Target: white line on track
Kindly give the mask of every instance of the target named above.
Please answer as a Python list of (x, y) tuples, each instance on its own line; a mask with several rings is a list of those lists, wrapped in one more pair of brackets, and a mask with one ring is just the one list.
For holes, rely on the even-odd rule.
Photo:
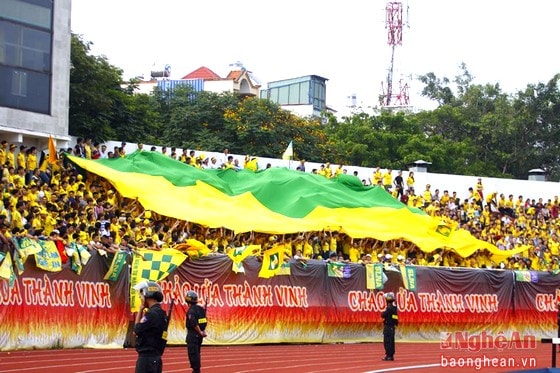
[(391, 368), (387, 368), (376, 370), (368, 371), (362, 373), (381, 373), (388, 372), (405, 371), (409, 371), (415, 369), (421, 369), (435, 367), (439, 367), (442, 365), (438, 364), (426, 364), (424, 365), (404, 366)]

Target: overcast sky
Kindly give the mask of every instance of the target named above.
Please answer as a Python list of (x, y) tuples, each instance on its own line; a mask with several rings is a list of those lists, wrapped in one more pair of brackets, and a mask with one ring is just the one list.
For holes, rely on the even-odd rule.
[[(381, 0), (348, 0), (344, 1), (302, 0), (265, 1), (259, 0), (72, 0), (72, 31), (94, 43), (92, 50), (95, 55), (105, 55), (112, 64), (124, 70), (125, 78), (140, 75), (148, 76), (153, 66), (161, 71), (166, 63), (171, 65), (172, 77), (178, 79), (203, 65), (225, 78), (231, 64), (239, 61), (258, 78), (265, 88), (267, 82), (313, 74), (327, 78), (327, 104), (343, 113), (350, 102), (348, 96), (355, 92), (359, 104), (366, 106), (376, 105), (390, 62), (390, 52), (384, 20), (386, 2)], [(558, 46), (560, 1), (550, 0), (515, 1), (494, 0), (411, 0), (402, 4), (409, 9), (409, 28), (405, 28), (402, 46), (396, 48), (394, 83), (401, 77), (410, 80), (411, 104), (422, 109), (430, 106), (416, 95), (423, 87), (414, 77), (433, 71), (437, 76), (453, 78), (458, 72), (460, 63), (465, 62), (476, 83), (499, 83), (505, 93), (513, 93), (531, 83), (546, 82), (560, 71)]]

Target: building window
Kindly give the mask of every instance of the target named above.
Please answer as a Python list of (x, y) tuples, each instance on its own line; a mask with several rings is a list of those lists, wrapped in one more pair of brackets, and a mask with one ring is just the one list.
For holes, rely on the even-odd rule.
[(0, 95), (0, 106), (8, 107), (48, 114), (50, 113), (52, 54), (52, 28), (53, 0), (0, 0), (0, 86), (7, 87), (4, 95)]
[(300, 93), (300, 102), (303, 104), (310, 104), (310, 102), (309, 81), (304, 82), (300, 83), (299, 87)]
[(0, 17), (20, 23), (51, 30), (52, 24), (52, 14), (53, 0), (2, 0), (0, 3)]
[(278, 102), (280, 105), (284, 105), (288, 103), (289, 101), (289, 86), (286, 86), (278, 88)]
[(301, 84), (295, 84), (288, 86), (289, 88), (289, 100), (288, 104), (300, 104), (300, 92), (299, 85)]
[(17, 96), (26, 97), (27, 95), (27, 73), (26, 73), (22, 71), (12, 71), (12, 95)]

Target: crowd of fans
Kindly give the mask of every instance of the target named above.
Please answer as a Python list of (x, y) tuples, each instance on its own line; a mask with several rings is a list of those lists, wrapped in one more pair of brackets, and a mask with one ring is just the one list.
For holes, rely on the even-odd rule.
[[(281, 245), (287, 257), (304, 262), (310, 259), (359, 263), (383, 263), (388, 266), (402, 264), (434, 266), (559, 271), (558, 198), (537, 201), (485, 191), (482, 179), (469, 188), (470, 197), (460, 201), (456, 192), (440, 191), (427, 184), (417, 191), (413, 172), (409, 172), (405, 179), (401, 171), (374, 169), (371, 179), (361, 180), (366, 185), (376, 185), (382, 187), (405, 204), (422, 209), (427, 213), (469, 231), (479, 239), (490, 242), (503, 251), (524, 246), (526, 250), (509, 258), (495, 257), (487, 250), (479, 250), (465, 259), (450, 249), (439, 249), (430, 253), (424, 253), (413, 244), (404, 240), (380, 241), (372, 238), (354, 239), (340, 232), (302, 232), (297, 234), (273, 235), (255, 232), (239, 234), (224, 228), (211, 229), (194, 223), (170, 218), (145, 210), (136, 200), (124, 198), (105, 180), (94, 175), (84, 178), (65, 157), (60, 157), (51, 164), (44, 155), (40, 158), (35, 147), (18, 146), (12, 144), (2, 141), (0, 148), (0, 163), (2, 170), (2, 205), (0, 209), (0, 243), (4, 252), (14, 249), (13, 238), (26, 236), (31, 238), (56, 240), (63, 248), (75, 243), (80, 244), (110, 260), (116, 251), (123, 250), (129, 252), (145, 249), (159, 250), (169, 247), (188, 247), (184, 243), (194, 239), (204, 244), (211, 254), (222, 255), (232, 248), (247, 245), (261, 245), (262, 250)], [(173, 147), (168, 153), (164, 146), (160, 152), (198, 168), (246, 168), (256, 171), (258, 164), (256, 158), (248, 156), (240, 163), (225, 149), (222, 160), (187, 150), (178, 155)], [(107, 146), (94, 143), (87, 139), (78, 141), (77, 145), (64, 151), (82, 157), (93, 159), (125, 156), (126, 143), (108, 152)], [(327, 162), (319, 168), (309, 171), (325, 177), (333, 177), (346, 172), (343, 165), (333, 167)], [(305, 161), (301, 161), (298, 170), (306, 173)], [(142, 144), (138, 144), (138, 150), (144, 151)]]

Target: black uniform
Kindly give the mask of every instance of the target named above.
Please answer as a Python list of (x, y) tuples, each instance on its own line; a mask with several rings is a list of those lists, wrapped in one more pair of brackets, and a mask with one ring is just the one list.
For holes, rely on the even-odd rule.
[(398, 325), (398, 314), (397, 309), (392, 302), (387, 302), (387, 307), (385, 311), (381, 315), (384, 321), (383, 322), (384, 326), (383, 331), (383, 341), (386, 354), (384, 360), (393, 360), (395, 351), (395, 330)]
[(558, 313), (557, 317), (558, 317), (557, 323), (558, 327), (558, 338), (560, 338), (560, 302), (558, 305)]
[(198, 325), (201, 331), (205, 330), (207, 323), (206, 314), (206, 310), (198, 304), (190, 304), (187, 314), (186, 322), (187, 334), (186, 339), (189, 359), (192, 370), (193, 373), (200, 373), (201, 363), (201, 346), (204, 338), (194, 329)]
[[(557, 308), (558, 308), (557, 317), (557, 323), (558, 329), (557, 334), (558, 338), (560, 338), (560, 303), (558, 303)], [(558, 347), (558, 348), (560, 352), (560, 347)]]
[(162, 373), (162, 362), (161, 357), (164, 351), (166, 345), (166, 341), (164, 335), (168, 322), (166, 313), (161, 307), (159, 302), (150, 307), (140, 322), (135, 325), (134, 331), (137, 336), (136, 349), (138, 353), (138, 358), (135, 373)]

